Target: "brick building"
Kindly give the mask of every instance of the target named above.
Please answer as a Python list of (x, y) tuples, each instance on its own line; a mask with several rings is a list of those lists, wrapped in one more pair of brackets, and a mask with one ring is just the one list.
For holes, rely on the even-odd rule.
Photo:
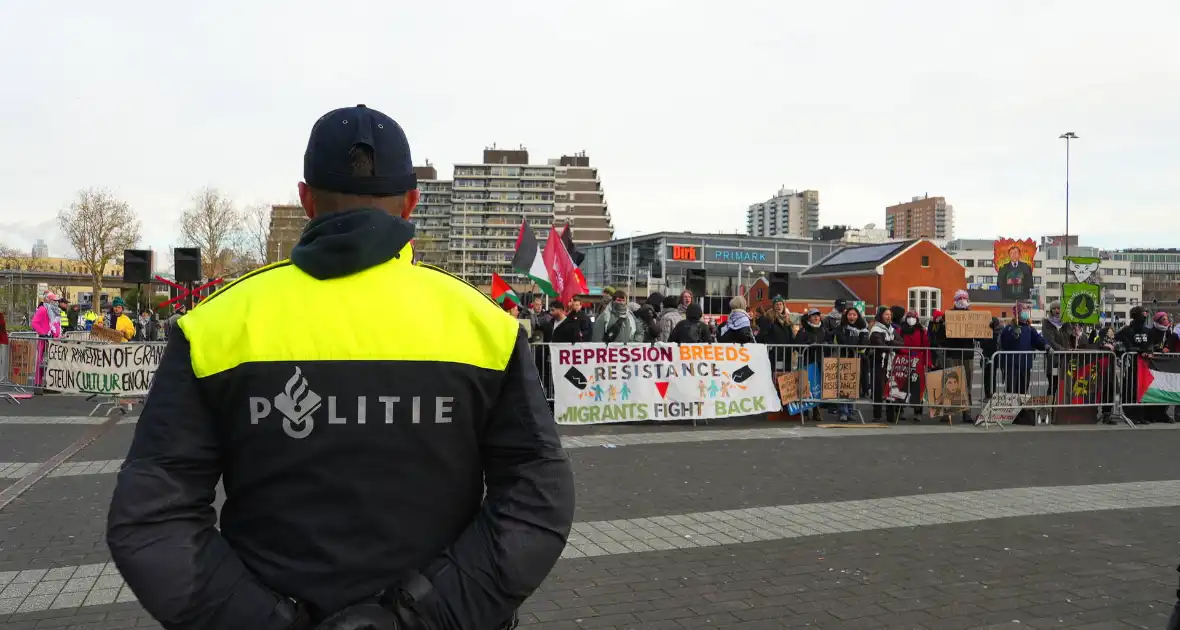
[(890, 306), (899, 305), (917, 312), (923, 318), (929, 318), (934, 310), (946, 310), (952, 307), (954, 292), (966, 288), (966, 276), (964, 267), (950, 255), (929, 239), (916, 239), (906, 241), (877, 245), (841, 248), (800, 273), (802, 280), (836, 280), (866, 305), (866, 314), (873, 315), (878, 305)]

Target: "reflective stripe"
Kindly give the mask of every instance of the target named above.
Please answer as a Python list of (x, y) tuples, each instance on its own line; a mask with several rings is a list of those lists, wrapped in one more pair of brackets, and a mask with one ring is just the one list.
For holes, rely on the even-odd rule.
[[(399, 258), (345, 277), (319, 281), (289, 263), (278, 263), (246, 275), (208, 298), (177, 322), (190, 342), (193, 369), (198, 378), (214, 375), (246, 363), (290, 361), (411, 361), (459, 363), (497, 371), (505, 370), (519, 331), (515, 320), (473, 286), (429, 267), (412, 264), (408, 245)], [(371, 310), (373, 298), (401, 302), (383, 318), (383, 327), (374, 328), (363, 314)], [(277, 302), (288, 315), (253, 325), (257, 314), (274, 311)]]

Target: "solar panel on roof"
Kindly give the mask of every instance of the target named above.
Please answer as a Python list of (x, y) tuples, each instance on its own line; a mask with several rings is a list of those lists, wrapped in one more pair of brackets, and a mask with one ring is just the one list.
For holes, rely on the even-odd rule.
[(884, 259), (903, 247), (907, 243), (889, 243), (889, 244), (852, 248), (843, 250), (823, 262), (823, 266), (854, 264), (872, 262)]

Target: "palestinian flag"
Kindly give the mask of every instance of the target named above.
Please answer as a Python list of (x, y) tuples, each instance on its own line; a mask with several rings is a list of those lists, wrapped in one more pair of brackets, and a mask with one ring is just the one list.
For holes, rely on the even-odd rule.
[(1147, 358), (1140, 356), (1137, 362), (1138, 401), (1142, 403), (1155, 404), (1180, 404), (1180, 357), (1155, 357)]
[(514, 305), (520, 306), (520, 299), (510, 285), (500, 276), (496, 272), (492, 272), (491, 297), (504, 308), (507, 309)]
[(540, 290), (551, 297), (557, 297), (558, 293), (554, 288), (540, 250), (535, 234), (526, 220), (522, 222), (517, 239), (512, 264), (513, 269), (527, 276), (537, 285)]

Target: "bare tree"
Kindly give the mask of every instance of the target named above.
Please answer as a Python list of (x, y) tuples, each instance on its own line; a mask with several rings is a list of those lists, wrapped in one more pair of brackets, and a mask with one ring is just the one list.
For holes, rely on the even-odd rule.
[(231, 200), (216, 188), (206, 187), (194, 196), (192, 205), (181, 214), (181, 236), (187, 245), (200, 248), (202, 255), (202, 269), (204, 276), (212, 278), (222, 277), (233, 267), (241, 246), (243, 217), (235, 208)]
[(59, 212), (58, 221), (60, 228), (74, 249), (83, 268), (91, 275), (93, 295), (92, 302), (97, 307), (103, 286), (103, 276), (108, 265), (122, 254), (125, 249), (135, 248), (140, 239), (140, 220), (125, 202), (117, 199), (108, 191), (101, 189), (88, 189), (79, 192), (76, 200), (66, 209)]
[(243, 258), (255, 266), (261, 266), (268, 263), (268, 245), (270, 233), (271, 217), (271, 207), (264, 204), (257, 204), (247, 209), (244, 214)]

